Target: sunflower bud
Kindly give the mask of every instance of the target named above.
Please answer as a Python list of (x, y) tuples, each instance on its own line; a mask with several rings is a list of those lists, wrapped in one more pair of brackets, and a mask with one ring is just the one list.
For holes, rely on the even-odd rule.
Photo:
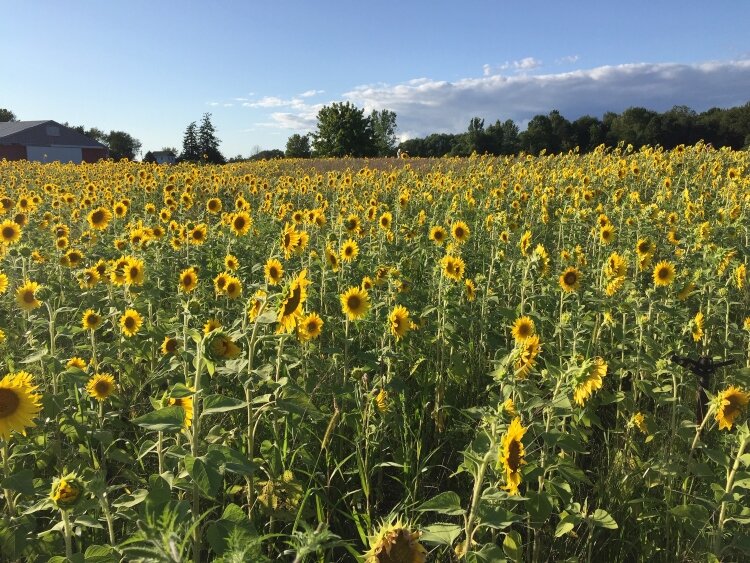
[(81, 498), (84, 491), (84, 485), (73, 472), (69, 474), (55, 479), (50, 492), (50, 498), (55, 506), (60, 509), (65, 510), (69, 509), (76, 505)]
[(215, 362), (228, 360), (237, 358), (241, 353), (241, 347), (224, 333), (220, 331), (213, 331), (204, 341), (204, 356), (209, 360)]

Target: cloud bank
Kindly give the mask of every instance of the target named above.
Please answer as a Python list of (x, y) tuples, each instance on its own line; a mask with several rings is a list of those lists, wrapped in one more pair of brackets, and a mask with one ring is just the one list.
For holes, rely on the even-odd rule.
[[(601, 117), (606, 111), (621, 112), (629, 107), (641, 106), (658, 111), (665, 111), (676, 105), (686, 105), (697, 111), (704, 111), (712, 107), (728, 107), (742, 105), (750, 101), (750, 60), (693, 64), (655, 63), (642, 63), (607, 66), (561, 73), (528, 74), (542, 64), (539, 60), (531, 57), (497, 66), (484, 65), (482, 77), (461, 79), (453, 82), (420, 78), (397, 84), (378, 84), (357, 86), (342, 95), (340, 101), (348, 100), (369, 112), (374, 109), (388, 109), (397, 112), (399, 136), (403, 139), (438, 132), (459, 132), (465, 130), (471, 118), (477, 116), (489, 121), (513, 119), (522, 129), (532, 117), (556, 109), (571, 121), (585, 114)], [(285, 100), (270, 96), (254, 101), (244, 101), (243, 106), (273, 110), (262, 127), (300, 131), (315, 130), (318, 110), (336, 99), (323, 103), (311, 103), (308, 98), (323, 91), (311, 90)], [(578, 57), (567, 57), (568, 63)], [(512, 74), (503, 74), (506, 69)]]

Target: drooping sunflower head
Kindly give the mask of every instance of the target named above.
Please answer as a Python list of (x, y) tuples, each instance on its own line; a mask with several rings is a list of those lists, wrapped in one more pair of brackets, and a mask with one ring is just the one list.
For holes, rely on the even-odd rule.
[(398, 519), (393, 519), (382, 522), (375, 534), (369, 538), (370, 549), (364, 555), (365, 563), (425, 563), (427, 550), (419, 543), (420, 532), (412, 530), (412, 526)]
[(86, 330), (95, 330), (101, 326), (103, 318), (96, 312), (92, 309), (88, 309), (83, 313), (82, 320), (82, 327)]
[(23, 371), (5, 375), (0, 381), (0, 438), (6, 442), (9, 441), (12, 432), (19, 432), (26, 436), (26, 428), (36, 426), (33, 420), (41, 410), (41, 395), (36, 392), (37, 388), (30, 373)]
[(564, 292), (569, 293), (577, 291), (580, 286), (581, 277), (581, 272), (575, 267), (570, 266), (560, 276), (559, 281), (559, 285)]
[(517, 358), (515, 364), (515, 374), (517, 378), (523, 379), (527, 377), (529, 373), (536, 363), (536, 359), (541, 351), (541, 343), (538, 335), (534, 334), (517, 344)]
[(186, 395), (188, 396), (176, 397), (171, 397), (168, 402), (169, 406), (174, 406), (181, 407), (184, 411), (185, 414), (183, 424), (185, 428), (189, 428), (192, 423), (194, 411), (193, 406), (193, 395)]
[(585, 363), (578, 376), (574, 392), (574, 402), (580, 406), (583, 406), (588, 398), (597, 390), (601, 388), (603, 383), (603, 379), (607, 374), (608, 367), (606, 362), (601, 357), (597, 357), (589, 363)]
[(656, 287), (666, 287), (672, 284), (675, 277), (675, 266), (670, 262), (666, 261), (662, 261), (657, 263), (653, 271), (653, 282)]
[(91, 377), (86, 386), (86, 389), (89, 395), (99, 401), (103, 401), (109, 397), (115, 390), (115, 380), (113, 376), (109, 374), (98, 373)]
[(27, 281), (16, 289), (16, 300), (20, 308), (25, 311), (30, 311), (40, 307), (42, 303), (38, 300), (36, 294), (42, 286), (36, 282), (27, 280)]
[(535, 334), (535, 326), (533, 320), (527, 316), (517, 318), (512, 327), (511, 332), (514, 339), (517, 343), (521, 343), (528, 338)]
[(736, 419), (747, 406), (750, 401), (750, 393), (744, 391), (740, 388), (736, 386), (730, 386), (729, 388), (719, 393), (716, 397), (716, 419), (719, 424), (719, 429), (731, 430)]
[(179, 348), (179, 340), (173, 337), (165, 336), (160, 348), (163, 355), (174, 355)]
[(358, 320), (364, 317), (369, 309), (370, 303), (368, 292), (356, 286), (352, 286), (345, 293), (340, 295), (340, 298), (343, 312), (349, 320)]
[(511, 423), (502, 439), (502, 446), (500, 454), (500, 462), (505, 469), (506, 483), (505, 489), (512, 495), (519, 494), (519, 487), (521, 480), (521, 467), (526, 464), (525, 457), (525, 450), (522, 439), (528, 429), (522, 426), (520, 417), (515, 417)]
[(127, 337), (133, 337), (139, 330), (143, 321), (141, 315), (135, 309), (127, 309), (120, 318), (120, 324), (123, 334)]
[(76, 505), (81, 499), (85, 491), (83, 482), (79, 479), (75, 473), (71, 473), (54, 480), (51, 488), (49, 497), (52, 502), (58, 509), (67, 510)]
[(304, 303), (307, 297), (307, 287), (311, 282), (306, 279), (307, 271), (305, 268), (291, 283), (287, 295), (281, 305), (278, 315), (278, 325), (277, 332), (282, 332), (291, 333), (301, 318)]

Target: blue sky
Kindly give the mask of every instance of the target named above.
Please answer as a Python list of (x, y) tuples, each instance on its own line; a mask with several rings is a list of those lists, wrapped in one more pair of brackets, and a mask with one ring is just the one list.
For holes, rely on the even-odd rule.
[(515, 2), (463, 1), (375, 2), (288, 0), (259, 2), (75, 1), (3, 2), (0, 24), (0, 106), (13, 110), (21, 120), (47, 119), (127, 131), (143, 142), (143, 151), (181, 145), (185, 126), (210, 111), (225, 156), (249, 155), (257, 148), (283, 148), (289, 135), (314, 130), (317, 111), (327, 103), (348, 100), (367, 110), (389, 108), (397, 113), (398, 133), (403, 138), (437, 132), (462, 132), (475, 114), (489, 122), (511, 118), (522, 127), (534, 115), (556, 109), (570, 119), (638, 105), (661, 111), (682, 103), (700, 111), (713, 107), (727, 107), (750, 102), (750, 2), (673, 0)]

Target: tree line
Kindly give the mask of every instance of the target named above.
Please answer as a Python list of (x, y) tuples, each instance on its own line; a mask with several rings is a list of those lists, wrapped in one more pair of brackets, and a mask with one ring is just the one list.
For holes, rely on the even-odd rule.
[[(530, 154), (567, 152), (577, 147), (580, 152), (590, 152), (600, 145), (615, 146), (621, 142), (639, 148), (645, 145), (659, 145), (669, 150), (681, 144), (694, 144), (701, 140), (716, 147), (730, 147), (737, 150), (750, 146), (750, 102), (742, 106), (727, 109), (713, 108), (699, 114), (686, 106), (676, 106), (662, 113), (639, 107), (632, 107), (620, 113), (606, 112), (601, 120), (588, 114), (570, 122), (557, 110), (534, 116), (523, 132), (513, 120), (498, 120), (486, 126), (483, 118), (471, 118), (465, 133), (437, 133), (396, 143), (396, 114), (390, 110), (374, 111), (367, 117), (363, 110), (347, 102), (323, 107), (317, 115), (317, 130), (308, 135), (295, 134), (288, 138), (284, 157), (394, 156), (398, 150), (419, 157), (466, 156), (473, 154), (513, 155), (522, 152)], [(281, 156), (279, 150), (272, 156)]]

